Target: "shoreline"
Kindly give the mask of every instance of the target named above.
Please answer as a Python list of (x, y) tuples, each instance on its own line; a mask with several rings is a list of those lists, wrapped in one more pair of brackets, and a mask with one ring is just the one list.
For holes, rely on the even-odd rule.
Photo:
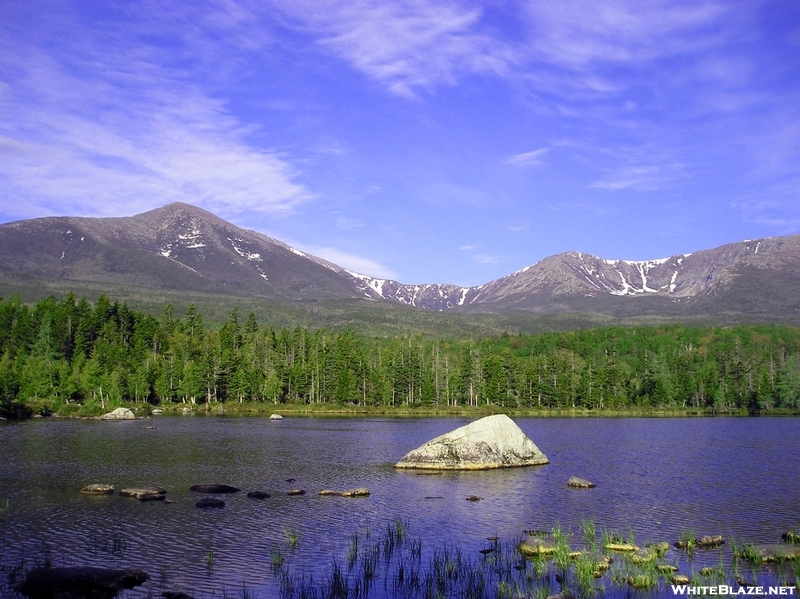
[[(787, 417), (800, 416), (800, 411), (783, 409), (763, 410), (757, 414), (751, 414), (745, 409), (721, 411), (698, 408), (671, 407), (631, 409), (610, 409), (595, 410), (576, 408), (552, 409), (520, 408), (505, 408), (497, 406), (397, 406), (317, 405), (238, 403), (222, 404), (177, 404), (165, 406), (138, 403), (111, 406), (105, 410), (98, 410), (98, 406), (77, 406), (73, 404), (62, 412), (36, 413), (29, 407), (30, 412), (7, 420), (16, 421), (35, 419), (95, 419), (117, 407), (124, 407), (133, 411), (137, 418), (147, 418), (161, 415), (170, 416), (239, 416), (268, 417), (273, 414), (289, 417), (351, 417), (355, 418), (376, 417), (416, 418), (469, 417), (477, 418), (497, 414), (505, 414), (511, 417), (526, 418), (685, 418), (728, 417)], [(153, 413), (157, 409), (162, 412)]]

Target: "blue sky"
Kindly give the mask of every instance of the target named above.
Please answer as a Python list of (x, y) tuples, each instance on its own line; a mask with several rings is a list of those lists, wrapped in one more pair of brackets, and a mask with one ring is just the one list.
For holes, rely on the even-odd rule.
[(615, 259), (653, 259), (746, 239), (800, 233), (800, 4), (796, 1), (543, 0), (539, 1), (195, 0), (188, 2), (88, 0), (3, 0), (0, 4), (0, 222), (50, 215), (127, 216), (177, 201), (188, 202), (359, 272), (409, 283), (482, 284), (559, 252), (575, 250)]

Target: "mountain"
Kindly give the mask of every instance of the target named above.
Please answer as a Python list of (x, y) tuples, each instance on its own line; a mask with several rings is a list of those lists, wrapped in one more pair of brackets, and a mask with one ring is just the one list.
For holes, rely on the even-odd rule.
[(93, 288), (115, 293), (136, 288), (142, 293), (167, 291), (292, 302), (371, 301), (441, 311), (484, 313), (596, 313), (615, 317), (658, 316), (738, 316), (800, 321), (800, 236), (769, 238), (728, 244), (718, 248), (647, 261), (608, 260), (578, 251), (554, 255), (500, 279), (473, 287), (438, 284), (410, 285), (363, 275), (298, 250), (272, 238), (233, 225), (198, 207), (176, 203), (135, 216), (120, 218), (51, 217), (0, 224), (0, 281), (5, 291), (21, 285), (39, 285), (45, 288)]
[(138, 287), (195, 291), (227, 295), (251, 295), (297, 299), (309, 298), (322, 299), (353, 297), (357, 294), (348, 281), (329, 266), (264, 235), (239, 228), (200, 208), (180, 203), (176, 203), (131, 217), (103, 218), (53, 217), (14, 222), (0, 226), (0, 270), (15, 274), (88, 283), (101, 283), (115, 287)]

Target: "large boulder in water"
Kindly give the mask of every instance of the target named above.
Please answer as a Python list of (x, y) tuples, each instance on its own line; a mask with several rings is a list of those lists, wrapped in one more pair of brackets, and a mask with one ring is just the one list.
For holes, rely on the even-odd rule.
[(507, 415), (499, 414), (480, 419), (434, 439), (407, 454), (394, 467), (399, 468), (408, 468), (450, 470), (476, 470), (549, 464), (549, 460), (539, 449)]
[(136, 418), (134, 413), (130, 409), (121, 407), (112, 411), (101, 416), (101, 420), (132, 420)]

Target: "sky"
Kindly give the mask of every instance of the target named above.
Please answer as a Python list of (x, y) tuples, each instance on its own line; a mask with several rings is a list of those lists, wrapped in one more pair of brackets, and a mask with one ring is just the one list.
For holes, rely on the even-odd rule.
[(46, 216), (131, 216), (178, 200), (204, 208), (239, 226), (253, 229), (357, 272), (407, 283), (483, 284), (563, 251), (580, 251), (611, 259), (648, 260), (705, 249), (740, 240), (800, 233), (800, 3), (795, 0), (480, 0), (195, 0), (175, 3), (161, 0), (0, 0), (0, 223)]

